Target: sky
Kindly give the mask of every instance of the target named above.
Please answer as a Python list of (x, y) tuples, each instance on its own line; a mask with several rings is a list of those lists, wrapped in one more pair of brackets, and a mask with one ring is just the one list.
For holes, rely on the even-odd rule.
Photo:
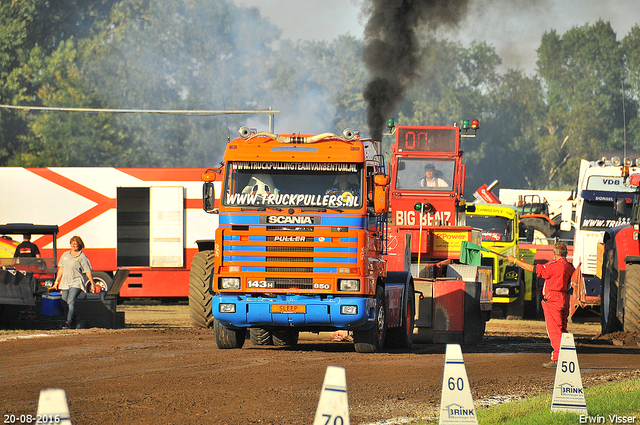
[[(595, 23), (599, 19), (610, 22), (620, 41), (633, 26), (640, 23), (640, 8), (636, 0), (484, 0), (469, 2), (470, 6), (466, 16), (461, 16), (461, 22), (455, 33), (442, 34), (451, 40), (460, 41), (464, 46), (474, 40), (484, 41), (493, 46), (503, 60), (503, 69), (518, 69), (532, 75), (536, 70), (536, 52), (543, 33), (555, 29), (560, 36), (572, 27)], [(238, 5), (258, 8), (262, 15), (282, 30), (282, 37), (293, 41), (304, 40), (331, 41), (339, 35), (349, 34), (362, 39), (365, 22), (360, 10), (364, 0), (232, 0)]]

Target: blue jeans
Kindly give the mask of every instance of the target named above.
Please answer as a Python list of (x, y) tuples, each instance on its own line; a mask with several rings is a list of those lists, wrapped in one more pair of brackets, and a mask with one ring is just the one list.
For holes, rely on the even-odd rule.
[(61, 296), (63, 301), (67, 304), (68, 308), (68, 312), (66, 322), (73, 322), (75, 315), (75, 302), (78, 297), (82, 291), (81, 289), (77, 288), (69, 288), (69, 289), (61, 291)]

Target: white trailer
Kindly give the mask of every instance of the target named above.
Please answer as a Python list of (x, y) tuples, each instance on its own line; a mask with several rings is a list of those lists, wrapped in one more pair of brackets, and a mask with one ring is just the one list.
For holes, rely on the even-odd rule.
[[(88, 255), (98, 281), (102, 280), (108, 286), (117, 268), (129, 268), (131, 272), (120, 292), (120, 297), (187, 297), (191, 259), (198, 250), (198, 244), (212, 244), (215, 230), (218, 225), (217, 216), (205, 213), (202, 208), (202, 168), (112, 168), (108, 167), (74, 168), (34, 168), (0, 167), (0, 191), (3, 201), (0, 207), (0, 223), (42, 223), (58, 225), (58, 256), (65, 251), (71, 237), (78, 234), (86, 244), (84, 252)], [(52, 255), (53, 239), (50, 235), (31, 240), (48, 256)]]

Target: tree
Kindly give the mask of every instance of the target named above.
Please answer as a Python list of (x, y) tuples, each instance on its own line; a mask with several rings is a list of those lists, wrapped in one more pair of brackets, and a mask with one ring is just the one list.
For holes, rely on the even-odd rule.
[(473, 139), (466, 144), (470, 147), (466, 162), (469, 172), (467, 176), (469, 191), (474, 191), (484, 183), (488, 184), (495, 179), (501, 182), (502, 187), (537, 189), (536, 183), (540, 174), (540, 157), (537, 151), (538, 130), (536, 125), (547, 113), (539, 80), (534, 77), (528, 77), (519, 71), (509, 70), (499, 78), (499, 83), (489, 96), (490, 106), (485, 114), (478, 133), (478, 143)]
[[(19, 136), (21, 144), (9, 161), (8, 165), (21, 166), (91, 166), (100, 165), (133, 166), (135, 160), (144, 157), (135, 147), (131, 142), (118, 128), (112, 114), (104, 113), (85, 113), (51, 112), (32, 112), (26, 116), (30, 131)], [(40, 80), (40, 89), (37, 94), (40, 102), (43, 106), (100, 108), (102, 104), (94, 93), (87, 87), (81, 76), (75, 61), (77, 53), (72, 39), (60, 43), (60, 47), (38, 65)]]
[(544, 175), (537, 186), (551, 188), (570, 187), (575, 181), (581, 158), (596, 159), (603, 150), (621, 148), (621, 141), (614, 138), (615, 130), (623, 126), (621, 85), (624, 66), (622, 49), (610, 24), (600, 20), (594, 24), (572, 28), (561, 37), (553, 30), (543, 35), (537, 62), (540, 76), (545, 86), (549, 110), (542, 126), (544, 133), (539, 139), (538, 150)]
[[(111, 14), (111, 22), (95, 43), (95, 55), (88, 58), (84, 75), (112, 107), (181, 110), (266, 109), (263, 99), (268, 91), (268, 71), (273, 65), (269, 47), (278, 35), (278, 30), (260, 17), (256, 9), (239, 8), (226, 1), (187, 2), (180, 0), (151, 3), (148, 8), (141, 7), (139, 0), (122, 0)], [(134, 143), (151, 153), (141, 165), (168, 166), (209, 166), (220, 160), (230, 130), (227, 123), (236, 128), (246, 123), (246, 118), (215, 116), (201, 117), (137, 115), (117, 116), (119, 126), (130, 129)]]
[[(86, 37), (92, 34), (94, 24), (106, 14), (115, 0), (90, 1), (86, 0), (73, 0), (62, 2), (44, 2), (33, 0), (0, 2), (0, 103), (41, 106), (38, 95), (43, 79), (40, 67), (48, 56), (59, 50), (64, 43), (74, 37)], [(20, 157), (18, 151), (25, 152), (24, 139), (29, 131), (26, 113), (0, 109), (0, 165), (7, 165), (10, 159)]]
[(637, 150), (640, 142), (640, 119), (638, 116), (638, 102), (640, 102), (640, 27), (636, 24), (631, 30), (628, 35), (623, 38), (622, 42), (622, 46), (625, 56), (625, 74), (624, 89), (625, 97), (625, 115), (627, 127), (623, 133), (622, 137), (627, 139), (630, 147)]

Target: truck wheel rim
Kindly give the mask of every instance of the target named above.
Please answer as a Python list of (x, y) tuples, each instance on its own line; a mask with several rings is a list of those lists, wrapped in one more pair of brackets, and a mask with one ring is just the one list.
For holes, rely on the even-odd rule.
[(384, 330), (385, 317), (384, 306), (382, 302), (381, 301), (378, 305), (378, 312), (377, 319), (378, 317), (377, 323), (378, 339), (381, 340), (383, 336)]

